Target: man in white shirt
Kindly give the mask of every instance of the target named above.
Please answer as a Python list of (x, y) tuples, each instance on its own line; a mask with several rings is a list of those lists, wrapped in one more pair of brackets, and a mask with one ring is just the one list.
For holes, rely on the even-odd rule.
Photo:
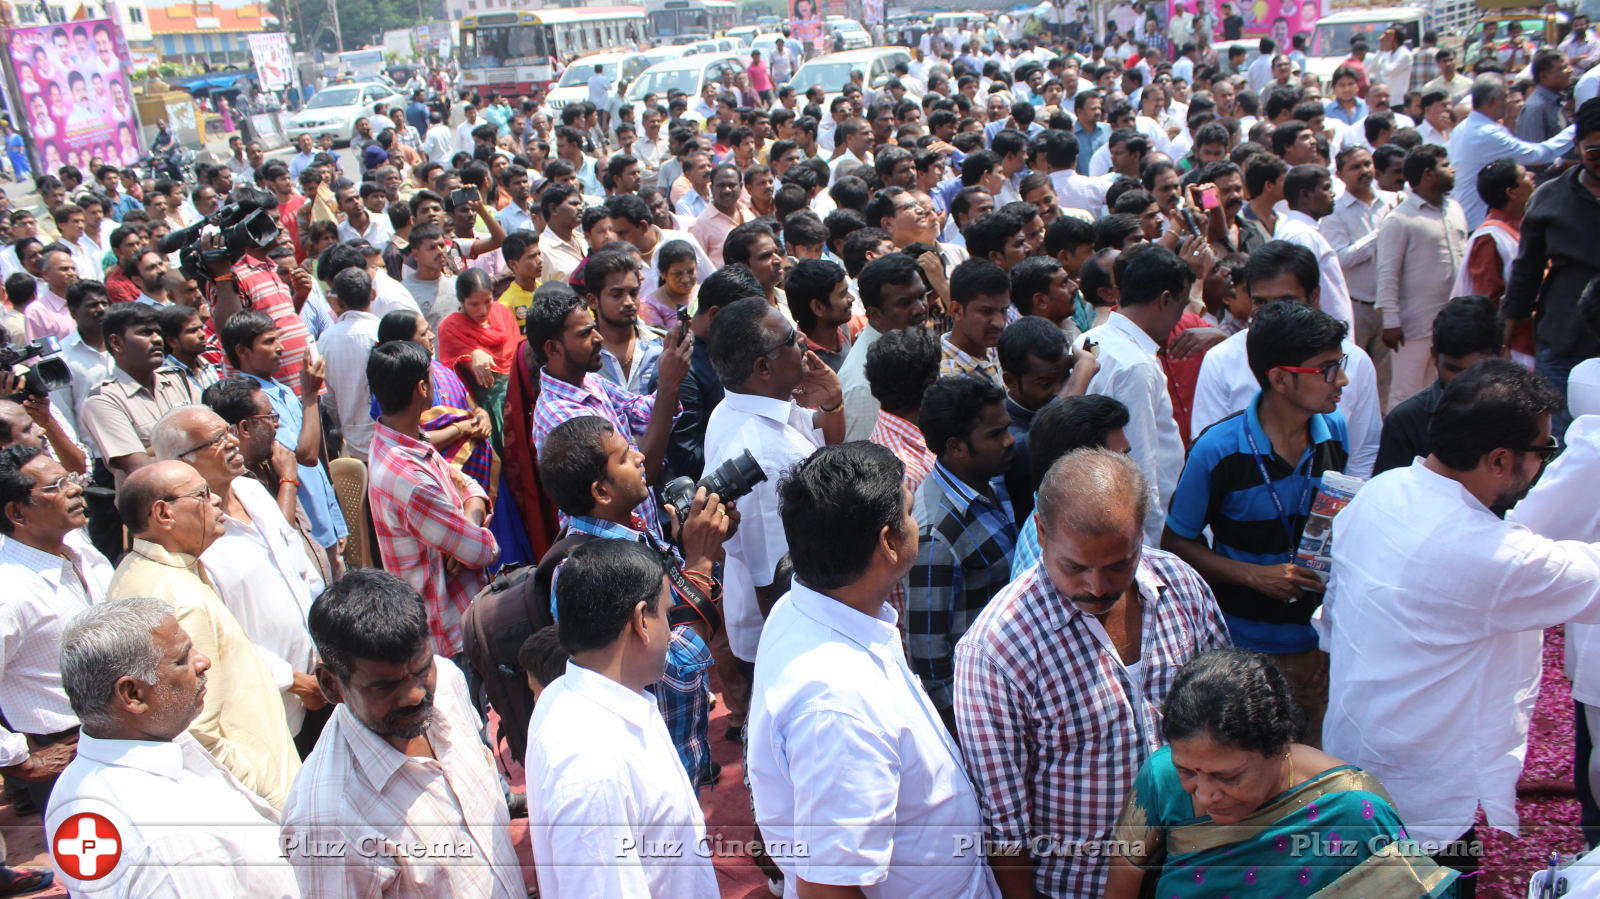
[(1476, 189), (1477, 175), (1486, 166), (1497, 159), (1508, 158), (1527, 166), (1549, 164), (1572, 149), (1575, 129), (1569, 127), (1542, 143), (1531, 143), (1517, 138), (1501, 121), (1507, 111), (1506, 87), (1503, 77), (1493, 73), (1487, 73), (1475, 79), (1471, 92), (1473, 112), (1452, 131), (1449, 147), (1449, 159), (1458, 176), (1451, 196), (1465, 213), (1468, 228), (1476, 230), (1488, 213), (1488, 208)]
[(481, 124), (475, 104), (467, 103), (464, 108), (464, 121), (455, 128), (454, 150), (451, 155), (455, 152), (473, 152), (474, 142), (472, 135), (473, 130)]
[[(1196, 382), (1189, 433), (1197, 435), (1225, 417), (1243, 410), (1261, 388), (1249, 365), (1246, 344), (1248, 327), (1232, 335), (1205, 354)], [(1375, 464), (1383, 425), (1374, 366), (1366, 353), (1347, 336), (1342, 343), (1348, 359), (1344, 367), (1348, 380), (1337, 406), (1346, 419), (1349, 455), (1344, 473), (1357, 477), (1370, 477)], [(1283, 241), (1270, 241), (1253, 252), (1244, 272), (1245, 286), (1256, 310), (1275, 302), (1296, 302), (1318, 307), (1319, 274), (1314, 255), (1303, 247)]]
[(60, 235), (59, 244), (67, 248), (72, 257), (79, 280), (103, 280), (104, 268), (100, 260), (102, 254), (97, 244), (85, 234), (85, 215), (82, 209), (75, 204), (67, 203), (53, 209), (52, 214)]
[(10, 728), (0, 730), (0, 768), (26, 783), (28, 796), (43, 810), (58, 775), (72, 758), (78, 721), (63, 690), (57, 659), (62, 631), (74, 615), (104, 599), (113, 568), (91, 544), (83, 528), (87, 522), (84, 488), (90, 482), (82, 475), (70, 475), (56, 459), (32, 446), (12, 446), (0, 451), (0, 550), (0, 574), (7, 586), (0, 601), (0, 707)]
[(1262, 37), (1259, 43), (1259, 55), (1249, 66), (1246, 72), (1246, 76), (1249, 89), (1259, 95), (1273, 78), (1272, 60), (1278, 49), (1272, 38)]
[(573, 654), (564, 671), (539, 695), (530, 724), (526, 762), (530, 833), (541, 895), (553, 896), (602, 896), (715, 897), (720, 894), (709, 857), (696, 851), (706, 837), (703, 814), (657, 703), (645, 689), (662, 678), (671, 629), (668, 614), (674, 603), (659, 551), (634, 540), (600, 539), (576, 547), (561, 568), (558, 616), (562, 645)]
[(45, 827), (51, 846), (96, 834), (94, 825), (74, 816), (90, 813), (105, 817), (116, 831), (119, 856), (102, 868), (106, 856), (81, 855), (76, 873), (57, 866), (71, 892), (115, 897), (170, 896), (292, 896), (298, 893), (293, 872), (279, 850), (277, 811), (245, 787), (187, 731), (201, 712), (211, 660), (199, 651), (165, 602), (150, 598), (129, 598), (90, 606), (67, 625), (60, 644), (60, 681), (82, 726), (76, 757), (62, 774), (46, 814)]
[[(461, 671), (452, 662), (437, 655), (422, 597), (393, 573), (358, 567), (330, 586), (312, 606), (308, 622), (318, 656), (316, 677), (324, 694), (337, 706), (288, 797), (283, 813), (282, 845), (304, 894), (334, 896), (390, 894), (524, 899), (527, 890), (511, 835), (503, 784)], [(414, 843), (444, 847), (454, 857), (417, 861), (396, 853), (350, 851), (337, 861), (323, 857), (326, 846), (407, 846)]]
[(1548, 539), (1502, 517), (1526, 492), (1558, 447), (1551, 433), (1551, 414), (1564, 403), (1541, 377), (1505, 359), (1482, 360), (1449, 384), (1433, 414), (1431, 456), (1373, 478), (1332, 521), (1332, 574), (1319, 625), (1321, 644), (1330, 654), (1329, 706), (1324, 726), (1324, 750), (1381, 779), (1405, 822), (1408, 837), (1436, 849), (1463, 837), (1472, 846), (1474, 818), (1481, 813), (1490, 827), (1517, 834), (1516, 795), (1540, 673), (1543, 629), (1567, 622), (1600, 624), (1600, 545)]
[(746, 738), (749, 780), (758, 825), (769, 845), (807, 848), (772, 856), (798, 893), (812, 884), (892, 895), (999, 896), (983, 850), (983, 816), (955, 740), (906, 662), (894, 611), (883, 598), (906, 576), (917, 556), (917, 531), (913, 494), (903, 484), (903, 466), (889, 449), (865, 441), (820, 449), (790, 472), (780, 488), (780, 508), (794, 569), (794, 585), (773, 609), (761, 641)]
[(1319, 229), (1318, 221), (1332, 212), (1335, 199), (1330, 175), (1325, 166), (1306, 164), (1293, 166), (1284, 179), (1284, 196), (1288, 211), (1278, 222), (1273, 238), (1306, 247), (1317, 257), (1320, 274), (1319, 305), (1322, 310), (1347, 324), (1352, 324), (1354, 318), (1349, 294), (1339, 257)]
[(1386, 401), (1390, 379), (1390, 351), (1381, 339), (1382, 323), (1374, 303), (1376, 295), (1376, 243), (1379, 226), (1398, 201), (1393, 194), (1375, 188), (1375, 170), (1371, 152), (1363, 147), (1347, 147), (1336, 156), (1336, 171), (1346, 190), (1334, 203), (1333, 211), (1318, 222), (1320, 232), (1337, 255), (1351, 299), (1354, 322), (1351, 333), (1353, 340), (1370, 358), (1377, 372), (1380, 401)]
[(326, 383), (339, 417), (346, 453), (365, 463), (374, 428), (374, 420), (370, 412), (371, 394), (366, 372), (367, 359), (376, 343), (380, 319), (370, 311), (375, 295), (371, 276), (364, 268), (354, 267), (339, 271), (333, 278), (333, 289), (328, 296), (329, 304), (339, 319), (318, 338), (318, 349), (327, 366)]
[[(1133, 456), (1153, 488), (1155, 502), (1142, 525), (1147, 544), (1158, 547), (1167, 507), (1183, 466), (1184, 449), (1173, 413), (1165, 372), (1158, 355), (1185, 309), (1194, 275), (1186, 261), (1159, 244), (1142, 244), (1120, 255), (1115, 264), (1116, 283), (1121, 286), (1121, 304), (1105, 323), (1079, 336), (1078, 348), (1091, 341), (1098, 345), (1099, 368), (1089, 385), (1089, 393), (1113, 397), (1129, 409), (1130, 421), (1124, 428)], [(1197, 247), (1187, 247), (1186, 257), (1198, 258)]]
[(1370, 79), (1383, 81), (1388, 85), (1392, 97), (1403, 97), (1410, 88), (1413, 59), (1412, 51), (1402, 45), (1402, 33), (1398, 27), (1392, 27), (1383, 32), (1379, 39), (1379, 51), (1372, 55), (1368, 68)]
[(337, 193), (337, 205), (346, 217), (338, 226), (338, 237), (340, 242), (364, 238), (372, 247), (385, 248), (395, 235), (388, 214), (374, 214), (363, 203), (366, 196), (383, 193), (383, 188), (374, 182), (361, 183), (359, 190), (354, 184), (341, 188)]
[(429, 118), (429, 127), (423, 138), (422, 150), (429, 161), (448, 166), (450, 158), (456, 150), (456, 139), (454, 133), (438, 112), (432, 112)]
[[(257, 481), (245, 475), (245, 461), (232, 428), (215, 412), (204, 406), (183, 406), (165, 415), (153, 430), (153, 454), (159, 459), (185, 461), (198, 471), (223, 509), (223, 534), (198, 557), (212, 585), (256, 647), (281, 693), (290, 734), (299, 734), (308, 710), (315, 712), (327, 706), (312, 674), (313, 652), (305, 618), (312, 600), (325, 585), (274, 497)], [(278, 484), (285, 501), (297, 495), (293, 477)]]
[(823, 445), (841, 442), (845, 435), (844, 402), (838, 376), (813, 353), (801, 349), (799, 333), (780, 311), (762, 298), (750, 297), (725, 305), (712, 322), (710, 355), (726, 393), (709, 417), (705, 439), (705, 472), (749, 450), (769, 478), (739, 502), (740, 528), (725, 544), (724, 604), (730, 650), (749, 674), (767, 612), (782, 593), (776, 581), (777, 567), (788, 548), (778, 511), (777, 480), (785, 471)]
[(594, 71), (587, 82), (589, 101), (595, 108), (601, 129), (608, 129), (610, 115), (609, 110), (612, 79), (604, 73), (604, 65), (596, 65)]
[(543, 282), (557, 281), (565, 282), (588, 253), (587, 243), (579, 225), (583, 199), (577, 188), (567, 184), (555, 184), (546, 188), (540, 195), (540, 210), (546, 226), (539, 236), (539, 245), (543, 261)]

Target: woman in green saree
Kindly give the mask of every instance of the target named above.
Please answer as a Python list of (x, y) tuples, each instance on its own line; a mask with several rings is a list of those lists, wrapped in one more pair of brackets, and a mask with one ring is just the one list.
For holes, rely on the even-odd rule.
[(1107, 899), (1222, 897), (1383, 897), (1389, 899), (1454, 896), (1456, 872), (1438, 866), (1407, 838), (1405, 829), (1381, 784), (1371, 774), (1294, 740), (1304, 724), (1286, 679), (1265, 655), (1230, 649), (1209, 651), (1190, 660), (1179, 673), (1164, 704), (1162, 728), (1167, 745), (1144, 762), (1114, 831), (1118, 854), (1112, 860)]

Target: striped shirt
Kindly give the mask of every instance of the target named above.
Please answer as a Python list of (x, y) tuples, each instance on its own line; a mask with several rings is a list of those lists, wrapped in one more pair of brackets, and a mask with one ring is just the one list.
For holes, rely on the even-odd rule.
[(1082, 613), (1055, 589), (1041, 567), (1027, 570), (989, 603), (956, 647), (954, 700), (961, 746), (980, 798), (989, 839), (1004, 848), (1025, 845), (1034, 853), (1035, 889), (1053, 897), (1102, 896), (1106, 879), (1106, 842), (1140, 765), (1160, 746), (1159, 709), (1180, 667), (1198, 652), (1229, 645), (1226, 627), (1210, 590), (1193, 569), (1168, 552), (1145, 548), (1135, 578), (1143, 613), (1139, 662), (1130, 670), (1095, 617)]
[[(1175, 491), (1166, 524), (1179, 537), (1199, 541), (1208, 526), (1212, 533), (1212, 549), (1226, 558), (1255, 565), (1280, 564), (1291, 561), (1324, 471), (1341, 471), (1348, 460), (1348, 436), (1341, 412), (1311, 416), (1309, 446), (1293, 466), (1275, 453), (1259, 419), (1260, 393), (1242, 411), (1211, 426), (1195, 441)], [(1294, 653), (1315, 649), (1318, 642), (1309, 618), (1320, 602), (1308, 598), (1292, 603), (1274, 599), (1243, 585), (1217, 582), (1213, 587), (1237, 646), (1267, 653)], [(1278, 504), (1282, 505), (1287, 521), (1279, 519)], [(1263, 466), (1271, 478), (1270, 487), (1262, 475)]]
[[(551, 430), (568, 420), (586, 416), (599, 416), (608, 420), (616, 431), (627, 439), (631, 447), (636, 450), (654, 412), (655, 395), (636, 394), (594, 373), (586, 373), (581, 384), (574, 385), (553, 376), (542, 367), (539, 372), (539, 390), (533, 414), (533, 441), (537, 454)], [(647, 491), (646, 499), (635, 509), (635, 518), (644, 522), (654, 535), (659, 536), (659, 511), (653, 491)]]
[(940, 337), (941, 353), (939, 372), (941, 377), (961, 376), (963, 375), (989, 381), (998, 387), (1004, 388), (1003, 378), (996, 348), (988, 348), (983, 359), (973, 356), (956, 346), (950, 339), (950, 335), (946, 333)]
[[(904, 466), (903, 484), (915, 495), (937, 461), (935, 454), (927, 448), (926, 439), (918, 427), (909, 421), (880, 408), (870, 438), (870, 442), (890, 449)], [(892, 587), (886, 600), (895, 611), (903, 631), (908, 586), (903, 578)]]
[(1009, 582), (1017, 531), (1003, 478), (993, 478), (989, 484), (994, 500), (978, 492), (939, 462), (918, 493), (915, 508), (919, 529), (918, 557), (909, 574), (906, 620), (908, 658), (933, 704), (947, 715), (952, 705), (953, 655), (955, 645), (995, 594)]

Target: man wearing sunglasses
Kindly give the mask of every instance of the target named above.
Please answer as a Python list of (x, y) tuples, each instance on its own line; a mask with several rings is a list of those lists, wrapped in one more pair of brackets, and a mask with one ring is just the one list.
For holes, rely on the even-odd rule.
[[(1248, 364), (1260, 390), (1242, 413), (1223, 420), (1197, 437), (1177, 484), (1161, 545), (1193, 566), (1213, 588), (1236, 646), (1271, 655), (1295, 689), (1296, 698), (1308, 715), (1307, 744), (1318, 745), (1326, 694), (1328, 661), (1309, 622), (1324, 587), (1318, 577), (1294, 563), (1294, 555), (1324, 471), (1342, 471), (1350, 457), (1348, 431), (1337, 401), (1349, 379), (1345, 373), (1347, 325), (1304, 303), (1274, 303), (1257, 313), (1247, 333)], [(1208, 527), (1213, 535), (1209, 545), (1203, 535)]]

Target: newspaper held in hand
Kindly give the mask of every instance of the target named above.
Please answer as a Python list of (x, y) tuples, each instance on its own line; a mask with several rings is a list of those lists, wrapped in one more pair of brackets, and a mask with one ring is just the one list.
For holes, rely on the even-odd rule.
[(1293, 563), (1314, 573), (1326, 585), (1331, 565), (1332, 521), (1335, 515), (1348, 504), (1365, 480), (1328, 470), (1321, 475), (1321, 484), (1313, 501), (1313, 506), (1304, 526), (1299, 546)]

